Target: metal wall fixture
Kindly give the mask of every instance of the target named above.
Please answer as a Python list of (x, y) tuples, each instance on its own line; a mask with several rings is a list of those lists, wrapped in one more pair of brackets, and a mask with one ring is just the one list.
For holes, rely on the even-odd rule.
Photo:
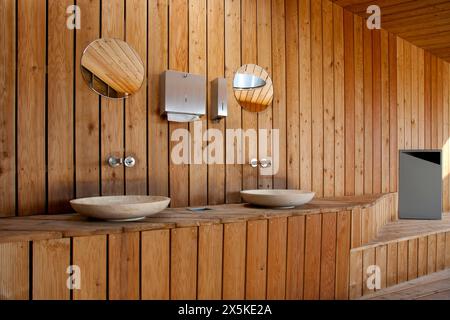
[(136, 160), (134, 157), (130, 156), (129, 156), (124, 159), (120, 157), (110, 156), (109, 156), (107, 160), (108, 165), (113, 168), (120, 167), (118, 166), (125, 165), (125, 167), (130, 168), (134, 167), (136, 164)]
[(255, 168), (259, 166), (258, 165), (262, 168), (266, 168), (271, 167), (272, 163), (271, 160), (262, 158), (259, 162), (258, 159), (251, 159), (250, 163), (251, 167)]
[(168, 121), (181, 122), (189, 122), (199, 120), (201, 116), (206, 115), (206, 78), (205, 76), (170, 70), (167, 70), (160, 75), (160, 111), (161, 115), (166, 115)]
[(217, 78), (212, 81), (211, 107), (211, 119), (217, 121), (227, 117), (227, 82), (225, 78)]

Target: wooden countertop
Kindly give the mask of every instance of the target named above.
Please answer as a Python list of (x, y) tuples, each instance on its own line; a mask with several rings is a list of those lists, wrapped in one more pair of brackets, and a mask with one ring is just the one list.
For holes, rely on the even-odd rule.
[(89, 220), (77, 214), (43, 215), (24, 217), (0, 218), (0, 243), (61, 238), (70, 237), (145, 231), (172, 228), (177, 228), (255, 220), (304, 215), (352, 210), (352, 209), (370, 207), (387, 195), (377, 195), (320, 199), (315, 199), (310, 203), (297, 208), (280, 210), (254, 207), (247, 204), (231, 204), (212, 206), (205, 206), (211, 210), (199, 212), (190, 211), (186, 208), (169, 208), (158, 214), (136, 222), (109, 222)]

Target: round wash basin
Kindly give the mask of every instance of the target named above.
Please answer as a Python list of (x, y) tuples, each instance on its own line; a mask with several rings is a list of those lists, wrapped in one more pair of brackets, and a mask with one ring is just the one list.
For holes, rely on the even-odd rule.
[(159, 196), (104, 196), (100, 197), (93, 197), (76, 199), (70, 201), (72, 208), (81, 215), (92, 218), (111, 221), (136, 221), (157, 213), (167, 208), (170, 202), (170, 198)]
[(300, 190), (262, 189), (257, 190), (247, 190), (241, 191), (241, 195), (244, 201), (254, 205), (266, 207), (286, 208), (290, 208), (303, 205), (309, 202), (314, 198), (315, 194), (314, 192), (309, 192)]

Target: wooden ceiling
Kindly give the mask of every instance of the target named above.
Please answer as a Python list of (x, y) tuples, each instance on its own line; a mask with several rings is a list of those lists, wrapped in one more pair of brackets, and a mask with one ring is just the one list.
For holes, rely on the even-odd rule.
[(335, 3), (356, 14), (366, 17), (367, 15), (366, 11), (368, 6), (374, 4), (380, 6), (381, 10), (381, 27), (390, 32), (394, 33), (416, 45), (429, 51), (441, 58), (450, 62), (450, 0), (347, 0), (334, 0)]

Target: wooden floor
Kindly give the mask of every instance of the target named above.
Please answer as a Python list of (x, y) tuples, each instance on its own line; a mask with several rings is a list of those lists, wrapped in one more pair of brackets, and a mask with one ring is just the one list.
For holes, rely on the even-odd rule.
[(422, 277), (382, 290), (370, 295), (362, 297), (361, 300), (450, 300), (450, 269), (446, 269), (446, 270)]
[(377, 235), (369, 244), (384, 243), (401, 240), (407, 240), (411, 238), (417, 238), (417, 235), (437, 233), (450, 230), (450, 213), (444, 213), (442, 220), (399, 220), (388, 224), (382, 227)]

